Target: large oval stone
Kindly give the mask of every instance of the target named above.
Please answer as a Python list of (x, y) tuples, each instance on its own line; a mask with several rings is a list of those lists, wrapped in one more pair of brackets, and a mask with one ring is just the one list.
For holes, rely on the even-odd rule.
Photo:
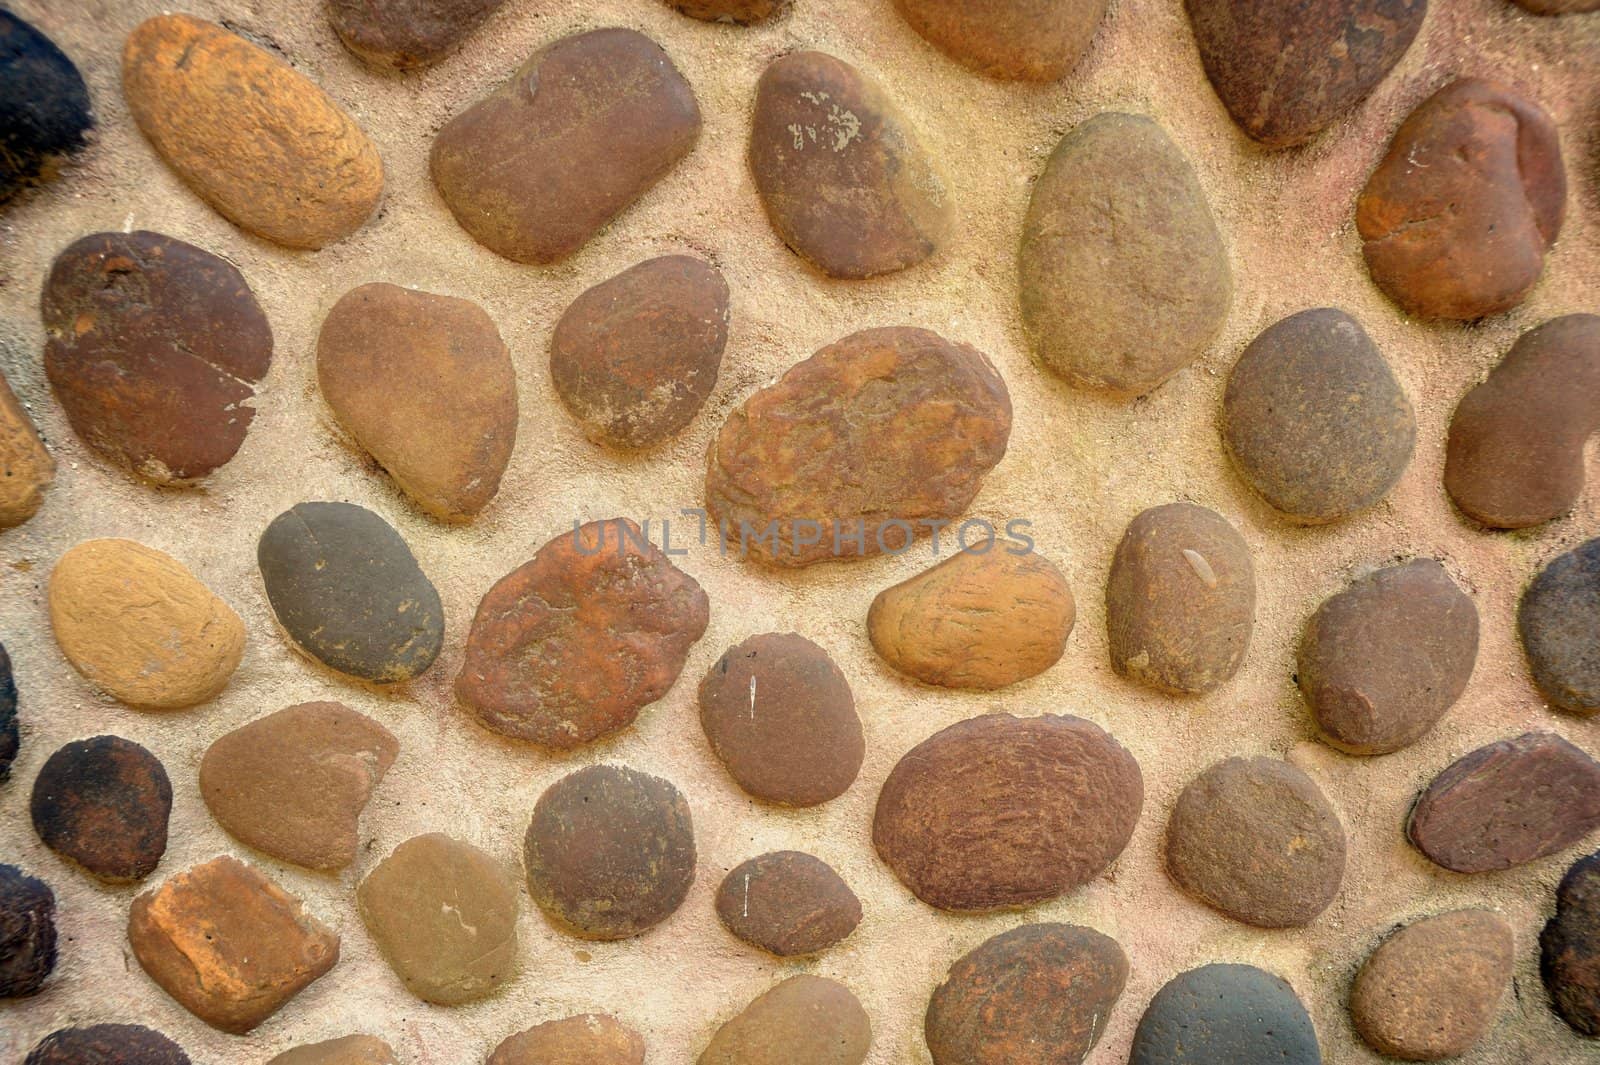
[(145, 20), (129, 35), (123, 50), (121, 79), (131, 115), (159, 154), (200, 197), (244, 230), (291, 248), (316, 249), (350, 235), (373, 214), (384, 188), (383, 168), (377, 150), (358, 125), (320, 88), (282, 60), (219, 25), (183, 14), (165, 14)]
[(502, 1041), (489, 1056), (486, 1065), (645, 1065), (645, 1043), (639, 1034), (606, 1014), (584, 1014), (543, 1023), (513, 1035)]
[(983, 353), (917, 327), (888, 327), (852, 333), (789, 369), (777, 383), (756, 393), (730, 415), (711, 447), (706, 485), (709, 514), (738, 553), (777, 566), (801, 566), (836, 558), (858, 558), (906, 551), (917, 537), (963, 513), (1005, 451), (1012, 423), (1011, 400), (1003, 380)]
[(508, 350), (492, 320), (476, 303), (375, 282), (346, 292), (325, 318), (317, 343), (317, 375), (321, 392), (344, 429), (391, 474), (402, 489), (428, 513), (447, 521), (470, 520), (494, 497), (516, 441), (518, 404), (515, 375)]
[(56, 905), (54, 893), (45, 882), (27, 875), (15, 866), (0, 863), (0, 999), (20, 998), (34, 995), (41, 990), (54, 969), (57, 959)]
[(101, 1024), (91, 1026), (60, 1029), (45, 1037), (24, 1059), (23, 1065), (190, 1065), (190, 1060), (180, 1046), (162, 1033), (143, 1026), (124, 1024)]
[(1180, 974), (1167, 983), (1153, 998), (1136, 1030), (1128, 1065), (1313, 1065), (1320, 1065), (1322, 1057), (1311, 1018), (1289, 983), (1252, 965), (1212, 964)]
[(1543, 695), (1557, 708), (1588, 716), (1600, 711), (1600, 537), (1585, 542), (1552, 560), (1533, 580), (1523, 594), (1518, 615), (1518, 629), (1534, 680)]
[(27, 186), (51, 180), (70, 157), (85, 148), (94, 123), (88, 90), (77, 67), (51, 40), (30, 23), (8, 11), (0, 10), (0, 205), (5, 204)]
[(140, 880), (155, 869), (166, 848), (173, 791), (162, 763), (144, 747), (118, 736), (101, 736), (69, 743), (52, 753), (35, 778), (30, 805), (32, 824), (47, 847), (95, 876), (112, 883)]
[(4, 645), (0, 643), (0, 784), (9, 779), (11, 767), (20, 749), (20, 731), (17, 713), (18, 694), (14, 679), (11, 661)]
[(1555, 123), (1541, 107), (1500, 83), (1465, 77), (1448, 84), (1419, 106), (1404, 122), (1358, 200), (1356, 219), (1366, 261), (1375, 284), (1407, 312), (1420, 317), (1470, 320), (1505, 311), (1521, 303), (1541, 275), (1544, 255), (1559, 234), (1565, 206), (1566, 180)]
[(1106, 0), (895, 0), (898, 11), (919, 34), (957, 62), (986, 75), (1007, 80), (1051, 81), (1061, 78), (1074, 68), (1088, 49), (1108, 6)]
[(1192, 166), (1162, 128), (1148, 117), (1106, 112), (1081, 123), (1061, 140), (1034, 186), (1020, 241), (1019, 274), (1022, 316), (1038, 360), (1072, 384), (1128, 399), (1150, 391), (1201, 356), (1224, 323), (1231, 303), (1233, 284), (1226, 248)]
[(328, 11), (329, 19), (345, 46), (370, 65), (393, 70), (413, 70), (431, 66), (451, 54), (505, 0), (329, 0)]
[(1541, 976), (1556, 1012), (1576, 1031), (1590, 1037), (1600, 1037), (1600, 852), (1580, 859), (1571, 866), (1561, 881), (1556, 894), (1556, 911), (1541, 933)]
[(266, 1065), (398, 1065), (398, 1059), (388, 1044), (373, 1036), (351, 1035), (340, 1038), (295, 1047), (272, 1058)]
[(1408, 837), (1432, 861), (1455, 872), (1470, 873), (1510, 868), (1566, 849), (1600, 827), (1600, 762), (1553, 732), (1532, 732), (1486, 745), (1458, 759), (1437, 776), (1412, 807), (1407, 826)]
[(1324, 739), (1343, 751), (1363, 755), (1385, 754), (1406, 747), (1428, 733), (1462, 694), (1473, 672), (1478, 649), (1479, 619), (1475, 605), (1434, 560), (1420, 559), (1369, 573), (1323, 603), (1308, 623), (1298, 653), (1296, 679)]
[(56, 258), (42, 294), (42, 315), (47, 337), (43, 362), (51, 385), (77, 434), (104, 457), (159, 485), (195, 483), (229, 461), (240, 447), (252, 421), (255, 386), (269, 371), (273, 345), (272, 332), (246, 281), (233, 265), (195, 246), (155, 233), (96, 233), (74, 242)]
[(914, 894), (931, 905), (951, 911), (980, 911), (1034, 904), (1069, 892), (1097, 877), (1127, 846), (1143, 805), (1143, 782), (1138, 763), (1114, 738), (1093, 723), (1075, 717), (1050, 715), (1028, 718), (993, 713), (954, 724), (917, 745), (899, 761), (883, 785), (874, 814), (873, 843), (882, 858)]
[(789, 977), (752, 1001), (744, 1010), (721, 1026), (696, 1062), (700, 1065), (858, 1065), (865, 1061), (871, 1042), (871, 1022), (855, 995), (841, 983), (822, 977), (803, 974)]
[(482, 599), (467, 639), (465, 658), (454, 691), (488, 729), (556, 749), (570, 749), (630, 726), (644, 707), (662, 697), (680, 675), (690, 647), (704, 632), (709, 620), (709, 600), (694, 579), (676, 568), (633, 522), (621, 518), (589, 523), (548, 542), (525, 564), (498, 581)]
[(32, 420), (11, 389), (3, 374), (0, 374), (0, 529), (15, 527), (25, 522), (37, 512), (43, 501), (44, 489), (54, 480), (55, 463), (42, 441)]
[(848, 279), (868, 278), (913, 266), (938, 251), (953, 225), (953, 204), (946, 182), (910, 121), (875, 82), (846, 62), (818, 51), (801, 51), (782, 56), (769, 65), (758, 83), (748, 161), (773, 230), (795, 253), (829, 276)]
[(925, 1037), (935, 1065), (1080, 1065), (1095, 1047), (1129, 976), (1128, 960), (1116, 941), (1092, 929), (1064, 924), (1041, 923), (1023, 926), (990, 938), (957, 961), (932, 996), (925, 1017)]
[(397, 531), (379, 516), (357, 505), (340, 502), (301, 502), (274, 519), (258, 541), (257, 558), (269, 603), (283, 631), (306, 655), (342, 673), (379, 685), (412, 680), (430, 667), (442, 646), (444, 621), (440, 597)]
[(762, 855), (737, 865), (720, 883), (714, 905), (722, 924), (737, 938), (779, 957), (803, 956), (825, 950), (846, 939), (862, 919), (861, 901), (833, 868), (815, 856), (796, 851), (781, 851)]

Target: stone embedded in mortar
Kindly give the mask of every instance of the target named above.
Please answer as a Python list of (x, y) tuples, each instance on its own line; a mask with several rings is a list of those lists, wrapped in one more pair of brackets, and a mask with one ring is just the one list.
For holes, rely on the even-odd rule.
[(871, 1042), (871, 1022), (859, 1001), (847, 987), (831, 979), (803, 974), (789, 977), (754, 999), (743, 1011), (722, 1025), (697, 1060), (697, 1065), (858, 1065), (865, 1061)]
[(503, 87), (452, 119), (438, 134), (431, 152), (431, 177), (457, 221), (474, 239), (504, 257), (523, 263), (550, 263), (568, 257), (667, 174), (693, 148), (702, 125), (693, 90), (658, 44), (636, 30), (609, 28), (564, 37), (537, 51)]
[(1579, 859), (1566, 872), (1556, 891), (1556, 911), (1541, 933), (1541, 976), (1556, 1013), (1577, 1032), (1592, 1038), (1600, 1038), (1600, 852)]
[(495, 496), (516, 441), (518, 414), (516, 381), (509, 352), (491, 318), (471, 300), (422, 292), (375, 282), (352, 289), (336, 303), (324, 321), (317, 341), (317, 375), (321, 392), (340, 423), (426, 512), (446, 521), (469, 521)]
[(365, 1035), (348, 1036), (293, 1048), (272, 1058), (266, 1065), (399, 1065), (398, 1059), (387, 1043), (376, 1037)]
[(1411, 745), (1430, 731), (1463, 693), (1473, 671), (1478, 650), (1479, 620), (1475, 604), (1433, 559), (1416, 559), (1404, 564), (1370, 572), (1324, 602), (1310, 619), (1299, 647), (1296, 679), (1324, 739), (1347, 753), (1366, 755), (1385, 754)]
[(1576, 843), (1600, 827), (1600, 764), (1579, 748), (1552, 732), (1534, 732), (1491, 743), (1458, 759), (1437, 776), (1412, 807), (1407, 824), (1408, 838), (1432, 861), (1452, 871), (1468, 873), (1507, 869), (1552, 854)]
[(329, 0), (328, 18), (345, 46), (370, 65), (403, 72), (428, 67), (450, 55), (505, 0)]
[(39, 992), (54, 969), (57, 959), (56, 907), (54, 893), (45, 882), (27, 875), (15, 866), (0, 863), (0, 999), (28, 997)]
[(44, 491), (54, 480), (55, 463), (42, 441), (32, 421), (10, 387), (4, 375), (0, 373), (0, 530), (21, 525), (34, 515), (42, 504)]
[(20, 732), (17, 714), (17, 690), (14, 680), (11, 660), (3, 644), (0, 644), (0, 784), (9, 779), (11, 767), (18, 753), (20, 745)]
[(1074, 385), (1128, 399), (1149, 392), (1200, 357), (1225, 322), (1234, 288), (1227, 251), (1193, 167), (1159, 124), (1144, 116), (1104, 112), (1080, 124), (1061, 140), (1034, 186), (1023, 229), (1018, 265), (1022, 316), (1038, 361)]
[(706, 484), (708, 511), (732, 549), (772, 565), (801, 566), (828, 560), (902, 553), (932, 526), (947, 525), (970, 505), (986, 475), (1004, 456), (1012, 422), (1011, 402), (1004, 381), (983, 353), (918, 327), (889, 327), (861, 331), (845, 337), (790, 368), (777, 383), (755, 393), (730, 415), (711, 446)]
[(980, 73), (1005, 80), (1054, 81), (1068, 74), (1086, 53), (1108, 6), (1107, 0), (896, 0), (896, 9), (918, 34), (956, 61)]
[(1505, 311), (1521, 303), (1542, 273), (1544, 256), (1559, 234), (1565, 206), (1566, 180), (1555, 123), (1539, 105), (1500, 83), (1465, 77), (1448, 84), (1419, 106), (1403, 123), (1358, 200), (1356, 221), (1373, 281), (1404, 310), (1419, 317), (1470, 320)]
[(80, 542), (61, 556), (50, 576), (48, 600), (52, 630), (65, 658), (91, 683), (126, 704), (141, 709), (177, 709), (208, 701), (223, 690), (242, 657), (246, 631), (240, 617), (178, 561), (163, 553), (126, 539), (99, 539)]
[(866, 753), (863, 730), (847, 680), (825, 650), (800, 635), (771, 633), (751, 637), (729, 649), (705, 675), (699, 689), (700, 722), (713, 751), (742, 789), (759, 799), (787, 806), (814, 806), (842, 795), (856, 779)]
[(25, 187), (53, 179), (62, 165), (87, 145), (87, 137), (94, 124), (88, 90), (77, 67), (51, 40), (30, 23), (8, 11), (0, 10), (0, 205), (7, 203)]
[(1600, 0), (1515, 0), (1518, 4), (1526, 10), (1536, 15), (1549, 16), (1576, 14), (1600, 11)]
[(376, 721), (336, 702), (310, 702), (277, 711), (221, 736), (204, 752), (199, 771), (200, 793), (212, 815), (234, 838), (273, 857), (317, 870), (340, 870), (357, 857), (359, 818), (370, 796), (399, 753), (397, 738)]
[(1041, 923), (1026, 925), (992, 937), (955, 962), (944, 982), (934, 990), (925, 1017), (924, 1032), (934, 1065), (1080, 1065), (1097, 1044), (1106, 1027), (1105, 1023), (1126, 985), (1130, 965), (1117, 941), (1091, 929), (1067, 924)]
[(947, 241), (955, 219), (952, 198), (945, 178), (910, 121), (876, 82), (848, 63), (818, 51), (798, 51), (776, 58), (758, 82), (748, 160), (767, 216), (778, 236), (798, 255), (830, 277), (862, 279), (901, 270), (927, 259)]
[(272, 331), (247, 282), (233, 265), (203, 249), (157, 233), (139, 231), (127, 233), (98, 233), (81, 238), (57, 255), (40, 299), (47, 339), (43, 361), (51, 385), (76, 433), (103, 457), (158, 485), (197, 483), (229, 461), (239, 449), (252, 422), (255, 387), (269, 371), (273, 346)]
[(1312, 1020), (1291, 986), (1276, 976), (1250, 965), (1212, 964), (1180, 974), (1167, 983), (1153, 998), (1136, 1029), (1128, 1065), (1316, 1065), (1323, 1061)]
[(316, 249), (351, 235), (373, 214), (383, 191), (383, 167), (376, 148), (359, 126), (318, 86), (281, 59), (219, 25), (184, 14), (164, 14), (146, 20), (129, 34), (122, 53), (122, 83), (131, 115), (159, 155), (197, 195), (238, 226), (258, 236), (291, 248)]
[(1101, 874), (1129, 843), (1143, 804), (1143, 782), (1138, 763), (1112, 736), (1088, 721), (1069, 716), (1015, 717), (1009, 714), (991, 714), (959, 722), (923, 741), (901, 758), (884, 783), (874, 814), (873, 843), (879, 855), (903, 883), (922, 900), (945, 911), (972, 912), (1030, 905), (1070, 892)]
[(25, 1058), (22, 1065), (191, 1065), (190, 1060), (180, 1046), (162, 1033), (140, 1025), (118, 1024), (101, 1024), (92, 1026), (61, 1029), (46, 1036)]
[(1600, 537), (1585, 542), (1549, 562), (1525, 589), (1518, 612), (1518, 630), (1534, 680), (1544, 697), (1560, 709), (1582, 715), (1592, 715), (1600, 710)]
[(824, 951), (845, 939), (861, 921), (862, 909), (859, 899), (833, 868), (815, 856), (797, 851), (777, 851), (753, 858), (732, 869), (719, 885), (715, 900), (716, 911), (725, 928), (737, 938), (779, 957), (795, 957)]
[(513, 1035), (502, 1041), (489, 1056), (486, 1065), (645, 1065), (645, 1043), (639, 1034), (606, 1014), (583, 1014), (543, 1023)]
[(742, 25), (751, 25), (766, 22), (787, 13), (791, 6), (791, 0), (665, 0), (668, 4), (685, 15), (704, 21), (732, 23)]
[(44, 845), (98, 878), (115, 883), (141, 880), (155, 869), (166, 849), (172, 800), (172, 788), (162, 763), (144, 747), (117, 736), (101, 736), (65, 744), (48, 758), (35, 779), (29, 808), (33, 825)]

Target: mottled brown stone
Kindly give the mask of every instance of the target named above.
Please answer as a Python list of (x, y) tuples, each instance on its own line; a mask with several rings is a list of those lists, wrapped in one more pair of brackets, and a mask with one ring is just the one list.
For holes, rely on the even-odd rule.
[(1106, 0), (896, 0), (896, 8), (915, 31), (955, 61), (990, 77), (1009, 80), (1054, 81), (1068, 74), (1086, 53), (1108, 6)]
[(1576, 1031), (1592, 1038), (1600, 1038), (1600, 852), (1580, 859), (1569, 868), (1559, 885), (1556, 894), (1556, 911), (1541, 933), (1541, 976), (1556, 1013)]
[(57, 959), (56, 905), (54, 893), (45, 882), (27, 875), (15, 866), (0, 863), (0, 999), (21, 998), (38, 994), (54, 969)]
[(190, 1060), (180, 1046), (162, 1033), (143, 1026), (124, 1024), (102, 1024), (92, 1026), (61, 1029), (48, 1035), (38, 1043), (23, 1061), (23, 1065), (190, 1065)]
[(266, 1065), (400, 1065), (394, 1051), (381, 1039), (365, 1035), (351, 1035), (344, 1037), (301, 1046), (286, 1051), (272, 1058)]
[(792, 5), (790, 0), (665, 0), (668, 4), (685, 15), (704, 21), (727, 22), (743, 25), (752, 25), (768, 21), (786, 14)]
[(414, 70), (433, 65), (450, 55), (505, 0), (328, 0), (328, 13), (334, 29), (346, 46), (368, 64), (394, 70)]
[(804, 974), (789, 977), (752, 1001), (743, 1011), (721, 1026), (697, 1060), (698, 1065), (862, 1065), (871, 1044), (871, 1023), (860, 1003), (846, 986), (830, 979)]
[(543, 1023), (513, 1035), (502, 1041), (490, 1055), (486, 1065), (645, 1065), (645, 1043), (639, 1034), (608, 1015), (584, 1014)]
[(1600, 0), (1514, 0), (1524, 9), (1536, 15), (1549, 16), (1577, 14), (1600, 11)]
[(746, 942), (779, 957), (809, 955), (828, 949), (845, 939), (862, 920), (861, 901), (832, 867), (814, 856), (796, 850), (767, 853), (740, 864), (728, 873), (719, 886), (715, 900), (717, 914), (729, 932)]
[(34, 424), (10, 387), (4, 376), (0, 373), (0, 529), (18, 526), (33, 516), (42, 504), (44, 491), (54, 479), (55, 463), (39, 436)]
[(1531, 582), (1521, 598), (1518, 615), (1518, 629), (1534, 681), (1545, 698), (1562, 710), (1586, 716), (1600, 712), (1600, 537), (1585, 542), (1550, 561)]
[(156, 868), (166, 848), (172, 799), (171, 785), (162, 763), (144, 747), (117, 736), (100, 736), (63, 745), (48, 758), (35, 779), (30, 805), (31, 820), (41, 840), (52, 850), (97, 877), (112, 883), (141, 880)]

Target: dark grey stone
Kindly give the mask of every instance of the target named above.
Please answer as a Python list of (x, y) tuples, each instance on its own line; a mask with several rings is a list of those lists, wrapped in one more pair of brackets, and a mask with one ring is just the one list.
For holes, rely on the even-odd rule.
[(1136, 1031), (1129, 1063), (1135, 1065), (1317, 1065), (1322, 1061), (1313, 1023), (1293, 989), (1284, 980), (1253, 966), (1237, 964), (1212, 964), (1181, 974), (1164, 986), (1151, 1001)]

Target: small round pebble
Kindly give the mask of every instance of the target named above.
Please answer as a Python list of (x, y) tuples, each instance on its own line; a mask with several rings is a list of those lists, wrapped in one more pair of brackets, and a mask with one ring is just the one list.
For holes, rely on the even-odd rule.
[(1523, 593), (1518, 616), (1519, 633), (1535, 683), (1543, 695), (1556, 707), (1583, 716), (1600, 712), (1600, 537), (1585, 542), (1549, 562)]
[(90, 97), (82, 75), (71, 59), (37, 28), (9, 11), (0, 10), (0, 205), (7, 203), (26, 186), (52, 179), (68, 158), (86, 147), (93, 122)]
[(1280, 978), (1253, 966), (1238, 964), (1212, 964), (1180, 974), (1167, 983), (1153, 998), (1136, 1029), (1128, 1065), (1320, 1065), (1322, 1058), (1313, 1022), (1291, 986)]
[(1600, 851), (1576, 861), (1562, 878), (1556, 893), (1556, 911), (1541, 933), (1541, 976), (1556, 1013), (1577, 1032), (1591, 1038), (1600, 1038)]
[(584, 1014), (543, 1023), (504, 1039), (490, 1055), (486, 1065), (643, 1065), (645, 1058), (645, 1043), (639, 1034), (608, 1015)]
[(62, 1029), (47, 1035), (28, 1055), (21, 1065), (190, 1065), (190, 1060), (180, 1046), (162, 1033), (143, 1026), (126, 1024), (102, 1024), (93, 1026)]
[(266, 1065), (399, 1065), (399, 1061), (388, 1044), (378, 1038), (366, 1035), (351, 1035), (344, 1037), (293, 1048), (272, 1058)]
[(871, 1043), (871, 1022), (856, 996), (846, 986), (830, 979), (804, 974), (789, 977), (752, 1001), (743, 1011), (721, 1026), (697, 1061), (699, 1065), (862, 1065)]
[(144, 747), (117, 736), (100, 736), (67, 744), (50, 755), (35, 780), (30, 809), (35, 830), (46, 846), (98, 878), (115, 883), (139, 880), (154, 871), (166, 849), (173, 791), (162, 763)]
[(28, 876), (15, 866), (0, 864), (0, 999), (28, 997), (39, 992), (55, 967), (57, 956), (56, 910), (54, 892), (42, 881)]
[(721, 883), (715, 898), (715, 909), (724, 926), (737, 938), (779, 957), (793, 957), (817, 953), (841, 942), (855, 929), (862, 917), (861, 902), (833, 868), (815, 856), (796, 851), (779, 851), (753, 858), (732, 869)]

